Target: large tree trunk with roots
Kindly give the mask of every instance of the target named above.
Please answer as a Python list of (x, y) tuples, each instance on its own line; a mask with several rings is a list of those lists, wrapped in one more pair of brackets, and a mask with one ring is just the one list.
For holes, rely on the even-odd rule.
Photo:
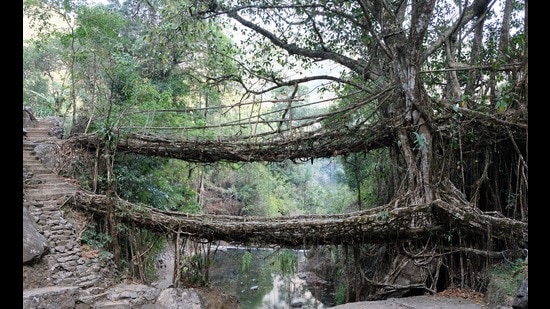
[[(401, 125), (396, 131), (397, 141), (404, 159), (406, 175), (404, 181), (404, 186), (396, 192), (398, 196), (404, 194), (413, 199), (405, 202), (413, 204), (431, 202), (434, 197), (432, 185), (432, 141), (431, 122), (433, 110), (420, 76), (420, 70), (422, 63), (422, 45), (429, 21), (432, 18), (435, 0), (414, 2), (410, 18), (414, 21), (407, 33), (403, 30), (387, 34), (391, 36), (386, 41), (388, 49), (392, 55), (392, 74), (397, 82), (400, 96), (394, 118), (399, 116)], [(400, 29), (405, 21), (397, 18), (394, 25), (387, 27), (391, 29)], [(396, 15), (404, 18), (404, 13)]]

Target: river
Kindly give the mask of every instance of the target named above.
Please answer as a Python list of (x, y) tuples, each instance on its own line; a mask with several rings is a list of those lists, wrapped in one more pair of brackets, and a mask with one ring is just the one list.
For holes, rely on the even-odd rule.
[[(281, 270), (279, 251), (271, 249), (259, 248), (220, 247), (213, 255), (210, 276), (212, 286), (217, 287), (225, 293), (236, 296), (240, 301), (242, 309), (272, 309), (305, 308), (326, 308), (332, 297), (324, 288), (318, 288), (308, 285), (305, 279), (308, 274), (301, 271), (306, 261), (305, 252), (298, 250), (286, 250), (286, 254), (293, 254), (297, 259), (296, 270), (285, 275)], [(250, 253), (248, 267), (243, 267), (246, 252)]]
[[(287, 309), (291, 308), (314, 309), (328, 308), (334, 305), (334, 296), (328, 284), (320, 280), (305, 280), (309, 278), (316, 278), (313, 274), (303, 271), (306, 263), (306, 252), (302, 250), (285, 250), (286, 256), (292, 255), (296, 263), (291, 267), (294, 271), (285, 273), (281, 269), (280, 251), (267, 248), (248, 248), (232, 246), (219, 246), (211, 250), (210, 280), (211, 286), (217, 288), (226, 294), (235, 296), (239, 301), (242, 309)], [(171, 285), (173, 273), (173, 256), (174, 252), (172, 246), (168, 246), (159, 258), (160, 264), (156, 266), (159, 279), (156, 285), (161, 288)], [(308, 281), (314, 281), (319, 284), (308, 284)], [(246, 267), (242, 267), (245, 260), (247, 260)], [(248, 259), (243, 256), (248, 255)]]

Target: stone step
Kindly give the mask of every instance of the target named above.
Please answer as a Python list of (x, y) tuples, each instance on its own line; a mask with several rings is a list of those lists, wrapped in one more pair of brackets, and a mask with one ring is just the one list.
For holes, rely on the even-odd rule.
[(23, 162), (28, 164), (37, 163), (41, 163), (40, 159), (34, 154), (30, 152), (24, 152), (23, 155)]
[(43, 165), (40, 166), (36, 165), (28, 165), (24, 163), (23, 165), (23, 169), (31, 172), (35, 175), (54, 174), (55, 176), (55, 174), (52, 170), (48, 168)]
[(132, 307), (130, 302), (125, 300), (119, 301), (121, 300), (117, 301), (108, 301), (98, 302), (94, 305), (94, 309), (131, 309)]
[(31, 130), (27, 129), (27, 135), (26, 133), (27, 139), (33, 140), (33, 137), (47, 137), (51, 136), (51, 128), (45, 128), (47, 129), (35, 130)]
[(33, 152), (36, 145), (34, 142), (24, 141), (23, 146), (23, 151), (26, 152), (28, 152), (27, 151), (32, 153)]
[(52, 130), (52, 127), (46, 127), (44, 128), (26, 128), (27, 133), (27, 137), (30, 136), (45, 135), (45, 136), (49, 135), (51, 130)]
[(27, 131), (27, 136), (44, 135), (49, 135), (52, 129), (52, 127), (46, 127), (44, 128), (28, 128), (24, 129)]
[(59, 183), (64, 182), (68, 182), (68, 180), (57, 175), (52, 173), (38, 174), (34, 173), (35, 172), (29, 171), (33, 173), (33, 175), (30, 181), (34, 183), (35, 184), (48, 182), (49, 183), (54, 182)]
[(27, 145), (23, 147), (23, 155), (26, 156), (36, 156), (36, 154), (35, 150), (36, 144), (32, 143), (33, 144), (27, 144)]
[(28, 188), (28, 190), (33, 189), (49, 191), (62, 190), (76, 191), (78, 188), (76, 185), (69, 183), (60, 177), (59, 179), (55, 179), (51, 181), (39, 183), (35, 182), (34, 181), (33, 188)]
[(24, 154), (23, 157), (23, 166), (27, 165), (28, 166), (37, 165), (39, 164), (44, 165), (37, 156), (29, 154)]
[(40, 160), (40, 159), (35, 156), (31, 155), (27, 155), (29, 156), (23, 156), (23, 165), (32, 166), (45, 166)]
[(35, 202), (31, 202), (29, 206), (31, 206), (34, 208), (29, 207), (29, 211), (32, 213), (33, 212), (32, 210), (33, 208), (40, 209), (40, 211), (58, 211), (59, 209), (58, 207), (59, 205), (57, 201), (52, 201), (48, 200), (48, 201)]
[(48, 138), (60, 140), (58, 138), (51, 133), (43, 132), (36, 132), (34, 133), (27, 133), (27, 135), (25, 139), (31, 141), (35, 141), (38, 139)]
[(23, 163), (24, 165), (33, 166), (37, 166), (41, 165), (44, 166), (40, 159), (34, 155), (30, 154), (25, 154), (27, 155), (23, 155)]
[(75, 191), (77, 187), (63, 180), (53, 179), (55, 180), (50, 180), (46, 181), (38, 179), (30, 179), (25, 181), (25, 186), (24, 190), (27, 192), (34, 189), (37, 190), (42, 190), (48, 192), (56, 190), (62, 190)]
[[(48, 181), (47, 182), (43, 181), (41, 183), (37, 182), (34, 182), (34, 186), (35, 185), (37, 189), (46, 190), (72, 190), (70, 191), (78, 190), (79, 186), (75, 185), (75, 184), (70, 182), (66, 179), (58, 176), (57, 178), (52, 178)], [(28, 188), (31, 189), (33, 188)]]
[(49, 286), (51, 287), (46, 287), (31, 289), (27, 289), (23, 291), (23, 309), (40, 308), (54, 308), (65, 309), (76, 308), (76, 301), (78, 297), (79, 289), (77, 286)]
[(52, 124), (48, 124), (41, 123), (37, 126), (32, 126), (24, 128), (26, 129), (28, 133), (35, 133), (46, 132), (46, 133), (53, 128), (56, 127), (56, 126)]
[(35, 176), (52, 174), (55, 175), (55, 173), (51, 170), (43, 166), (33, 166), (23, 165), (23, 170), (28, 173), (31, 173)]
[(36, 137), (32, 138), (33, 142), (37, 143), (48, 142), (55, 142), (60, 140), (56, 137), (52, 136), (38, 136), (40, 137)]
[(77, 190), (70, 190), (64, 189), (58, 190), (60, 189), (46, 191), (41, 189), (29, 189), (25, 191), (25, 196), (27, 200), (43, 201), (54, 200), (74, 194)]
[(50, 139), (57, 139), (57, 138), (48, 134), (29, 134), (28, 132), (27, 136), (27, 140), (35, 141), (39, 140)]

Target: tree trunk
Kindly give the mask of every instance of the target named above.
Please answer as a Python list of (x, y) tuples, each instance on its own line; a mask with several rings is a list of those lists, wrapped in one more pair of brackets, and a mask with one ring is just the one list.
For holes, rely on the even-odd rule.
[[(406, 181), (405, 186), (397, 190), (396, 194), (407, 193), (412, 199), (413, 204), (431, 202), (434, 198), (431, 179), (432, 167), (432, 135), (430, 124), (432, 108), (420, 77), (420, 69), (423, 60), (421, 55), (423, 41), (429, 21), (432, 17), (435, 4), (434, 0), (412, 2), (410, 17), (413, 21), (410, 30), (403, 30), (389, 36), (386, 42), (393, 54), (392, 65), (394, 75), (397, 80), (401, 95), (396, 117), (401, 117), (402, 125), (397, 131), (397, 139), (406, 167)], [(393, 27), (395, 29), (401, 29), (406, 20), (403, 14)]]
[(118, 236), (118, 228), (117, 230), (118, 222), (117, 217), (115, 213), (115, 208), (114, 204), (116, 201), (116, 182), (112, 174), (113, 167), (112, 163), (112, 157), (109, 150), (108, 144), (105, 148), (105, 159), (107, 174), (107, 188), (106, 195), (108, 199), (107, 208), (107, 215), (109, 236), (111, 237), (111, 246), (114, 262), (115, 260), (116, 265), (120, 265), (120, 246)]

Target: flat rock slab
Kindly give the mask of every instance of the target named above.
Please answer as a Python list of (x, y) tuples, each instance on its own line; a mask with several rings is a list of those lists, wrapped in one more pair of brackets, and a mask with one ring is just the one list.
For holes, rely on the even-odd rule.
[(416, 296), (401, 298), (390, 298), (386, 300), (357, 302), (340, 305), (333, 307), (335, 309), (382, 309), (391, 308), (422, 309), (472, 309), (489, 308), (489, 306), (471, 299), (455, 298), (436, 296), (422, 295), (424, 296)]
[(74, 286), (59, 287), (57, 286), (46, 287), (26, 290), (23, 291), (23, 309), (34, 309), (38, 308), (43, 309), (74, 309), (76, 305), (75, 301), (78, 295), (78, 287)]

